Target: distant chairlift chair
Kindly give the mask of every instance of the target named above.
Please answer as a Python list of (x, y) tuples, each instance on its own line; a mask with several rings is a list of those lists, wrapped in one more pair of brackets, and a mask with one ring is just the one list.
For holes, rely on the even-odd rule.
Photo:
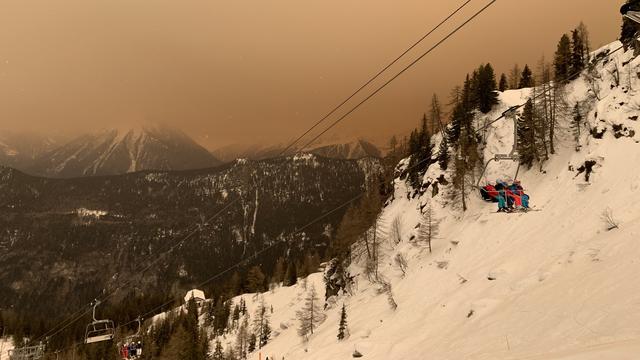
[(124, 344), (129, 344), (133, 343), (138, 344), (138, 343), (142, 344), (143, 338), (142, 333), (141, 335), (142, 319), (143, 318), (139, 317), (135, 320), (138, 324), (138, 325), (136, 333), (132, 335), (127, 336), (124, 340)]
[(89, 344), (107, 341), (113, 341), (115, 334), (115, 329), (114, 322), (110, 320), (96, 320), (96, 307), (101, 304), (99, 301), (95, 301), (93, 308), (93, 322), (87, 325), (85, 336), (85, 344)]
[(45, 349), (45, 345), (41, 343), (39, 345), (31, 346), (27, 346), (10, 350), (9, 351), (9, 360), (36, 360), (44, 358)]
[(514, 123), (514, 135), (513, 146), (509, 154), (495, 154), (494, 157), (488, 160), (485, 165), (482, 173), (480, 176), (476, 185), (479, 189), (481, 186), (481, 182), (485, 174), (490, 163), (493, 161), (499, 162), (500, 161), (511, 161), (518, 162), (518, 166), (513, 180), (517, 180), (520, 168), (520, 158), (519, 154), (517, 150), (518, 143), (517, 120), (517, 110), (522, 106), (513, 106), (505, 111), (502, 115), (506, 118), (512, 119)]

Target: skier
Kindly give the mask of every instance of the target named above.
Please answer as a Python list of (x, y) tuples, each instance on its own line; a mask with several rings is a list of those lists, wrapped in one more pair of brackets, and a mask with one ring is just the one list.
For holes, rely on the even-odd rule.
[(481, 189), (481, 194), (484, 200), (494, 202), (498, 201), (496, 199), (498, 195), (498, 193), (495, 188), (492, 184), (488, 184)]
[(512, 199), (512, 203), (515, 204), (515, 208), (518, 209), (522, 207), (523, 206), (522, 201), (522, 196), (523, 192), (518, 180), (515, 180), (513, 184), (511, 184), (508, 188), (508, 194), (511, 198)]
[(498, 194), (496, 197), (498, 204), (498, 212), (508, 212), (508, 210), (506, 202), (506, 195), (505, 190), (506, 184), (499, 179), (496, 181), (495, 190), (496, 190)]

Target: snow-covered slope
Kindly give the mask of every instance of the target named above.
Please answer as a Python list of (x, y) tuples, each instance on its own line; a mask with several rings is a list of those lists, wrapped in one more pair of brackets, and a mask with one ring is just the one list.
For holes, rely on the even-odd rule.
[(205, 168), (221, 164), (218, 160), (205, 149), (196, 143), (188, 136), (180, 131), (162, 126), (142, 126), (137, 128), (127, 129), (115, 129), (105, 130), (98, 133), (82, 136), (41, 157), (32, 167), (31, 172), (42, 175), (57, 177), (70, 177), (100, 175), (115, 175), (144, 170), (181, 170)]
[(9, 351), (13, 349), (13, 345), (11, 340), (8, 338), (4, 338), (0, 337), (0, 360), (10, 360), (8, 354)]
[[(640, 58), (629, 62), (633, 54), (619, 52), (598, 64), (595, 88), (581, 78), (567, 86), (569, 104), (592, 98), (586, 118), (589, 128), (607, 129), (599, 140), (584, 132), (581, 151), (577, 152), (568, 125), (570, 114), (559, 121), (556, 154), (539, 169), (521, 170), (520, 178), (538, 211), (512, 214), (495, 213), (497, 206), (482, 201), (477, 193), (470, 194), (469, 211), (463, 213), (448, 201), (445, 188), (435, 198), (429, 190), (421, 197), (407, 198), (410, 191), (402, 181), (396, 180), (396, 197), (383, 211), (380, 225), (388, 227), (398, 218), (402, 240), (399, 244), (384, 242), (380, 272), (389, 284), (398, 309), (391, 309), (386, 294), (379, 294), (377, 285), (365, 279), (359, 261), (352, 265), (351, 272), (357, 275), (354, 294), (333, 299), (326, 311), (327, 319), (306, 343), (297, 336), (296, 312), (304, 305), (305, 290), (301, 284), (261, 295), (268, 306), (273, 305), (272, 325), (275, 330), (270, 342), (265, 348), (250, 355), (249, 359), (270, 358), (328, 360), (351, 358), (355, 348), (367, 359), (563, 359), (638, 359), (640, 348), (640, 243), (640, 129), (637, 118), (640, 113), (640, 82), (635, 74), (640, 70)], [(429, 202), (440, 221), (440, 238), (434, 242), (433, 254), (411, 241), (420, 218), (420, 208)], [(512, 144), (512, 124), (503, 120), (490, 128), (485, 156), (509, 151)], [(494, 119), (507, 108), (525, 101), (530, 89), (501, 93), (501, 103), (486, 119)], [(340, 343), (336, 338), (341, 304), (347, 308), (350, 337)], [(512, 163), (491, 164), (487, 178), (514, 176), (516, 166)], [(598, 161), (589, 183), (574, 171), (587, 160)], [(402, 254), (409, 262), (405, 277), (392, 263), (397, 254)], [(601, 217), (607, 210), (619, 223), (619, 228), (608, 231)], [(309, 276), (307, 286), (314, 284), (322, 298), (324, 287), (321, 274)], [(616, 85), (611, 74), (616, 65), (622, 74), (629, 73), (629, 78)], [(245, 294), (249, 314), (253, 314), (260, 297)], [(425, 178), (435, 178), (440, 172), (437, 166), (432, 166)], [(234, 344), (233, 336), (226, 336), (223, 341), (227, 347)], [(599, 51), (618, 48), (619, 42)], [(589, 94), (598, 93), (599, 100)]]

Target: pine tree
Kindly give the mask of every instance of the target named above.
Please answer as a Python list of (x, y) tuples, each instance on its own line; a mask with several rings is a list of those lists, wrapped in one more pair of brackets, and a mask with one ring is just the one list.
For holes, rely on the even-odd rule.
[(555, 77), (556, 81), (568, 81), (571, 74), (572, 69), (571, 62), (572, 55), (571, 46), (571, 42), (567, 34), (563, 34), (558, 44), (554, 59)]
[(266, 318), (264, 325), (263, 323), (262, 333), (259, 339), (259, 344), (260, 348), (261, 348), (267, 345), (271, 336), (271, 331), (272, 333), (270, 322), (268, 318)]
[(247, 291), (251, 293), (259, 293), (264, 291), (265, 276), (258, 265), (252, 267), (249, 271), (247, 275), (246, 284)]
[(346, 305), (345, 307), (344, 303), (341, 312), (341, 314), (337, 337), (340, 341), (345, 339), (348, 333), (347, 320)]
[(221, 296), (216, 303), (213, 309), (214, 322), (214, 330), (218, 335), (222, 335), (227, 329), (228, 324), (228, 320), (230, 313), (230, 308), (231, 302), (225, 302)]
[(481, 65), (477, 71), (477, 79), (471, 82), (475, 84), (475, 92), (474, 96), (478, 109), (485, 114), (491, 111), (492, 107), (498, 103), (497, 85), (496, 82), (495, 73), (491, 64), (487, 63), (486, 65)]
[(579, 150), (580, 146), (581, 129), (583, 118), (581, 113), (580, 104), (578, 103), (577, 102), (574, 108), (573, 120), (571, 124), (571, 125), (576, 143), (576, 150)]
[(249, 344), (250, 336), (248, 328), (248, 320), (247, 316), (244, 316), (239, 328), (236, 338), (236, 352), (239, 359), (243, 360), (247, 360), (247, 353)]
[(278, 286), (284, 282), (285, 270), (285, 264), (286, 266), (285, 260), (283, 257), (279, 257), (276, 262), (271, 279), (271, 284)]
[(432, 241), (436, 239), (439, 233), (439, 221), (435, 217), (431, 203), (430, 201), (425, 209), (420, 222), (420, 226), (417, 237), (418, 241), (427, 244), (430, 253), (432, 253)]
[(241, 297), (240, 302), (240, 311), (242, 316), (245, 316), (247, 314), (247, 310), (246, 303), (243, 297), (242, 299)]
[(448, 166), (449, 158), (449, 147), (447, 137), (443, 137), (439, 146), (438, 154), (437, 159), (439, 166), (442, 171), (447, 170)]
[(533, 87), (534, 83), (533, 75), (532, 72), (528, 66), (526, 64), (521, 74), (520, 82), (519, 83), (519, 89)]
[(305, 300), (305, 304), (301, 310), (297, 312), (297, 317), (299, 322), (298, 335), (305, 339), (312, 335), (317, 328), (325, 319), (325, 315), (322, 311), (322, 308), (314, 286), (312, 285)]
[(469, 174), (473, 175), (473, 171), (481, 161), (480, 154), (478, 148), (478, 138), (473, 124), (474, 116), (473, 112), (472, 91), (471, 79), (467, 75), (459, 101), (454, 105), (449, 130), (450, 135), (448, 140), (453, 148), (456, 157), (455, 162), (455, 170), (453, 180), (454, 190), (452, 196), (452, 200), (461, 202), (463, 211), (467, 210), (466, 200), (467, 192), (466, 182)]
[(509, 75), (509, 88), (512, 89), (519, 89), (519, 86), (522, 72), (518, 64), (515, 64), (513, 68), (510, 70)]
[(572, 30), (572, 45), (571, 52), (572, 50), (571, 59), (571, 74), (575, 78), (585, 67), (585, 47), (583, 43), (583, 40), (578, 29)]
[(532, 101), (530, 98), (525, 105), (522, 116), (518, 120), (517, 124), (518, 126), (517, 130), (518, 134), (518, 151), (521, 164), (531, 168), (533, 162), (536, 157), (535, 152), (535, 138), (533, 120), (534, 122), (534, 106)]
[(257, 336), (253, 333), (251, 333), (249, 337), (248, 345), (247, 350), (248, 353), (251, 353), (255, 351), (257, 342)]
[(503, 92), (509, 89), (508, 79), (507, 78), (506, 74), (502, 73), (499, 83), (499, 87), (498, 87), (500, 92)]
[(259, 349), (266, 345), (269, 339), (271, 331), (269, 321), (269, 315), (268, 310), (263, 298), (262, 298), (258, 306), (254, 315), (253, 322), (253, 332), (257, 337), (259, 341)]
[(430, 108), (430, 114), (429, 118), (430, 122), (430, 126), (429, 133), (432, 135), (442, 131), (442, 108), (438, 96), (435, 94), (433, 94), (431, 103)]
[(428, 124), (426, 115), (424, 113), (420, 129), (412, 131), (410, 138), (410, 148), (411, 158), (408, 169), (409, 175), (409, 182), (415, 189), (419, 189), (422, 185), (422, 178), (431, 163), (433, 147), (431, 143), (431, 135), (428, 129)]
[(223, 352), (223, 348), (220, 340), (216, 340), (216, 343), (212, 359), (215, 360), (225, 360), (224, 354)]
[(239, 305), (235, 305), (232, 315), (232, 318), (233, 328), (235, 328), (238, 326), (240, 317), (240, 307)]
[(588, 63), (590, 59), (589, 60), (591, 49), (591, 44), (589, 31), (586, 25), (582, 22), (581, 21), (577, 28), (583, 45), (584, 50), (583, 59), (584, 57), (586, 63)]
[(296, 284), (298, 279), (297, 270), (294, 262), (289, 262), (287, 268), (287, 270), (285, 276), (285, 286), (292, 286)]

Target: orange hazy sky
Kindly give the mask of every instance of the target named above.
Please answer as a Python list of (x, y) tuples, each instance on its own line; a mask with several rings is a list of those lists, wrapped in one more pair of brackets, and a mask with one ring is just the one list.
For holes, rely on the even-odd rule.
[[(59, 132), (96, 130), (142, 122), (162, 122), (181, 128), (210, 148), (232, 143), (279, 142), (299, 134), (463, 2), (463, 0), (227, 0), (0, 0), (0, 128)], [(550, 60), (559, 36), (583, 21), (589, 26), (593, 48), (615, 40), (619, 32), (620, 17), (618, 11), (621, 0), (499, 0), (492, 8), (409, 71), (330, 133), (378, 139), (402, 132), (417, 124), (433, 92), (444, 95), (464, 78), (464, 74), (483, 62), (492, 62), (498, 72), (507, 71), (515, 62), (535, 64), (544, 53)], [(473, 0), (469, 8), (408, 57), (413, 59), (489, 0)]]

